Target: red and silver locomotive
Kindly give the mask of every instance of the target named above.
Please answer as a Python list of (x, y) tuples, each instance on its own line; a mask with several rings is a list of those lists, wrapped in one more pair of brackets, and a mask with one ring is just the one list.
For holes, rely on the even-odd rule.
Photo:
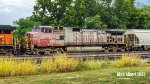
[(100, 51), (105, 50), (106, 52), (111, 51), (124, 51), (125, 49), (126, 43), (124, 42), (123, 33), (126, 31), (119, 31), (115, 30), (111, 31), (110, 30), (106, 31), (93, 29), (82, 29), (75, 27), (60, 27), (44, 26), (40, 26), (38, 27), (34, 27), (32, 30), (32, 32), (27, 32), (25, 36), (26, 36), (26, 40), (25, 45), (27, 55), (28, 54), (50, 54), (55, 52), (57, 53), (61, 53), (65, 51), (71, 52), (82, 51)]

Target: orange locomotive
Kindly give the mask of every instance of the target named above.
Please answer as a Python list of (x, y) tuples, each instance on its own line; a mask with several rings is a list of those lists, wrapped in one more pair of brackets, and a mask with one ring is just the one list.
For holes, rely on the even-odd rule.
[(13, 37), (12, 32), (15, 28), (15, 27), (8, 25), (0, 25), (0, 54), (5, 54), (9, 55), (12, 54), (13, 48)]

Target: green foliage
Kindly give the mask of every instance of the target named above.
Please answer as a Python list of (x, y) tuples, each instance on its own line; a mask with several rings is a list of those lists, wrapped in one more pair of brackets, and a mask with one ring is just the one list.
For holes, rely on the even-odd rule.
[[(146, 67), (142, 66), (143, 67), (135, 67), (119, 68), (121, 69), (116, 68), (104, 69), (99, 70), (83, 71), (74, 72), (64, 73), (59, 73), (41, 74), (32, 76), (14, 77), (6, 77), (0, 78), (0, 80), (1, 84), (63, 84), (82, 84), (149, 84), (150, 72), (150, 67)], [(127, 73), (125, 72), (137, 73), (137, 76), (117, 76), (117, 72), (118, 72)], [(141, 73), (142, 76), (138, 76), (138, 73)], [(142, 74), (143, 72), (143, 76)]]
[(78, 64), (77, 69), (78, 71), (85, 70), (99, 70), (103, 68), (107, 68), (110, 67), (112, 62), (110, 61), (102, 60), (104, 61), (100, 60), (87, 60), (85, 61), (80, 61)]
[(54, 25), (59, 26), (57, 25), (62, 25), (62, 20), (63, 16), (68, 8), (72, 2), (74, 0), (37, 0), (36, 3), (36, 5), (34, 7), (33, 15), (31, 16), (32, 20), (36, 21), (40, 21), (42, 24), (43, 25)]
[(77, 26), (75, 25), (80, 26), (82, 27), (84, 25), (84, 21), (86, 13), (85, 9), (86, 10), (84, 3), (85, 0), (77, 0), (72, 3), (73, 5), (74, 6), (70, 6), (66, 12), (66, 14), (64, 14), (63, 25), (68, 26)]
[(140, 13), (139, 22), (138, 28), (147, 29), (149, 29), (150, 27), (150, 7), (147, 7), (139, 9)]
[[(88, 27), (101, 29), (108, 28), (116, 28), (127, 29), (142, 28), (146, 29), (150, 28), (150, 19), (149, 21), (150, 15), (150, 9), (149, 7), (141, 8), (136, 8), (135, 5), (135, 0), (37, 0), (35, 5), (34, 8), (33, 14), (30, 18), (32, 21), (39, 22), (37, 21), (41, 22), (42, 25), (63, 26), (78, 26), (83, 27), (87, 26)], [(99, 17), (100, 15), (100, 19)]]
[(37, 26), (40, 25), (40, 22), (36, 22), (32, 21), (28, 18), (24, 19), (25, 18), (23, 18), (19, 19), (20, 20), (13, 22), (15, 23), (17, 27), (13, 34), (14, 34), (15, 39), (16, 38), (18, 38), (19, 41), (23, 38), (26, 32), (31, 31), (31, 30), (33, 26)]
[(94, 29), (92, 28), (99, 29), (104, 29), (108, 26), (104, 24), (103, 24), (99, 15), (96, 15), (96, 16), (88, 18), (85, 20), (85, 24), (87, 25), (87, 28), (91, 28)]
[(83, 65), (84, 65), (85, 70), (90, 70), (101, 69), (102, 64), (101, 63), (100, 61), (88, 60), (89, 61), (85, 61)]

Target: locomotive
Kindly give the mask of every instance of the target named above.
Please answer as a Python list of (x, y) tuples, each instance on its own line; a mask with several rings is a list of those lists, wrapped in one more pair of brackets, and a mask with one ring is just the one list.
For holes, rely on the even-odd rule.
[(13, 38), (12, 31), (15, 30), (15, 27), (8, 25), (0, 25), (0, 54), (4, 54), (11, 55), (13, 53), (14, 47), (14, 43), (15, 43)]
[(70, 27), (54, 26), (56, 27), (48, 26), (41, 26), (33, 27), (31, 32), (26, 32), (25, 37), (21, 43), (17, 43), (15, 39), (13, 38), (12, 31), (15, 30), (15, 27), (8, 25), (0, 25), (0, 54), (4, 54), (8, 55), (15, 54), (38, 55), (50, 55), (54, 53), (74, 52), (85, 52), (96, 51), (101, 52), (99, 51), (108, 52), (115, 52), (134, 51), (132, 50), (141, 51), (150, 50), (150, 41), (148, 36), (150, 35), (150, 30), (138, 29), (130, 29), (126, 30), (122, 29), (108, 29), (104, 30), (96, 29), (83, 29), (76, 27)]
[(103, 51), (107, 52), (111, 51), (115, 52), (120, 51), (125, 51), (126, 49), (127, 44), (128, 43), (124, 42), (124, 38), (123, 35), (125, 31), (124, 30), (120, 31), (116, 30), (105, 30), (87, 29), (82, 29), (75, 27), (61, 27), (43, 26), (37, 26), (39, 27), (34, 27), (31, 32), (27, 32), (25, 35), (26, 39), (25, 44), (26, 54), (47, 54), (49, 55), (53, 53), (62, 53), (68, 51), (66, 52), (70, 52), (89, 51)]

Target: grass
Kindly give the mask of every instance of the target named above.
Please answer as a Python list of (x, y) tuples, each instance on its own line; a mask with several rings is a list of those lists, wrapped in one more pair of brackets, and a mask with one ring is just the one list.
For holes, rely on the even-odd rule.
[(79, 60), (78, 59), (68, 58), (68, 55), (64, 54), (62, 55), (58, 55), (54, 56), (54, 59), (47, 59), (42, 61), (41, 63), (41, 67), (39, 68), (43, 71), (41, 72), (66, 72), (75, 71), (77, 66), (78, 66)]
[(18, 60), (13, 60), (10, 58), (7, 59), (7, 58), (3, 59), (0, 59), (0, 76), (3, 77), (11, 76), (22, 75), (30, 75), (35, 74), (36, 70), (36, 67), (34, 63), (28, 60), (20, 60), (22, 61)]
[[(12, 60), (11, 58), (7, 59), (0, 59), (0, 84), (51, 84), (49, 83), (56, 84), (78, 84), (76, 83), (85, 84), (109, 84), (107, 83), (114, 84), (126, 84), (124, 83), (135, 84), (139, 83), (142, 84), (149, 83), (150, 81), (150, 66), (149, 64), (141, 63), (141, 58), (137, 55), (124, 55), (119, 59), (114, 61), (104, 60), (90, 60), (84, 61), (77, 59), (70, 58), (65, 54), (61, 55), (58, 55), (53, 58), (55, 59), (46, 59), (42, 61), (39, 67), (36, 67), (36, 65), (34, 62), (27, 60)], [(122, 72), (124, 73), (128, 72), (135, 73), (144, 72), (146, 76), (117, 76), (117, 72)], [(7, 77), (9, 76), (16, 76), (14, 77)], [(59, 72), (65, 72), (63, 73), (57, 73)], [(72, 71), (76, 71), (77, 72), (72, 72)], [(32, 76), (27, 76), (27, 75), (31, 75)]]
[[(79, 84), (77, 83), (82, 84), (149, 84), (150, 80), (150, 65), (146, 67), (133, 67), (117, 68), (113, 68), (97, 70), (83, 71), (74, 72), (62, 73), (57, 73), (43, 74), (30, 76), (6, 77), (5, 78), (1, 77), (0, 79), (0, 83), (3, 84)], [(119, 77), (117, 76), (117, 72), (145, 72), (146, 74), (146, 76), (125, 76)]]
[(141, 61), (141, 59), (139, 55), (135, 54), (132, 54), (128, 55), (127, 54), (123, 55), (119, 60), (116, 60), (113, 62), (114, 66), (119, 68), (120, 67), (127, 67), (138, 66), (142, 64)]
[(85, 61), (80, 61), (78, 64), (77, 69), (78, 71), (85, 70), (99, 70), (103, 68), (108, 68), (110, 65), (111, 61), (102, 60), (104, 61), (100, 60), (87, 60)]
[(139, 56), (137, 55), (123, 55), (121, 59), (113, 61), (105, 60), (95, 60), (93, 59), (84, 61), (78, 58), (68, 58), (70, 57), (66, 54), (57, 54), (59, 55), (55, 55), (54, 58), (42, 60), (40, 66), (37, 67), (35, 63), (31, 61), (27, 60), (12, 60), (11, 58), (5, 59), (0, 59), (0, 76), (3, 77), (21, 75), (32, 75), (44, 73), (64, 72), (80, 71), (85, 70), (97, 70), (110, 68), (115, 66), (116, 67), (118, 68), (122, 67), (126, 67), (137, 66), (141, 65), (141, 60)]

